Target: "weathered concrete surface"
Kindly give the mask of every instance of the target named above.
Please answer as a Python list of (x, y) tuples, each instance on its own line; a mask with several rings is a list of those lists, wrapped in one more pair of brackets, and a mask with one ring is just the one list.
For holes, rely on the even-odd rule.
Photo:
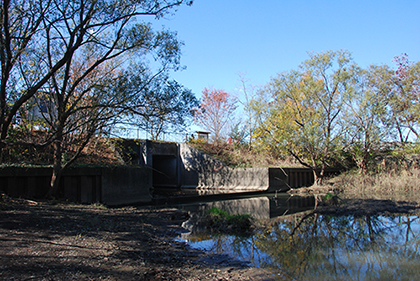
[(111, 142), (114, 152), (121, 160), (123, 164), (142, 166), (146, 166), (150, 168), (153, 175), (153, 179), (152, 183), (154, 187), (177, 188), (180, 186), (179, 170), (179, 146), (177, 143), (167, 142), (156, 142), (148, 140), (130, 139), (116, 139)]
[(180, 144), (180, 168), (181, 188), (212, 189), (229, 189), (237, 191), (245, 190), (250, 191), (286, 191), (290, 189), (305, 186), (309, 186), (313, 184), (313, 175), (312, 171), (306, 168), (261, 168), (231, 169), (219, 161), (206, 154), (201, 152), (187, 144)]
[[(152, 172), (150, 168), (144, 166), (142, 167), (121, 167), (87, 168), (73, 167), (65, 170), (60, 181), (59, 192), (60, 197), (76, 202), (87, 203), (91, 203), (100, 202), (109, 205), (121, 205), (134, 203), (149, 202), (151, 201), (150, 189), (152, 188)], [(26, 167), (4, 167), (0, 169), (0, 190), (13, 197), (38, 198), (43, 198), (48, 191), (52, 173), (52, 168)]]
[(201, 152), (187, 144), (180, 144), (180, 159), (181, 165), (180, 170), (181, 184), (181, 188), (214, 189), (231, 189), (237, 191), (243, 190), (252, 191), (263, 191), (269, 189), (269, 176), (267, 168), (232, 169), (228, 167), (221, 162), (204, 153)]
[(102, 175), (102, 203), (112, 206), (115, 205), (121, 205), (146, 202), (151, 202), (152, 174), (150, 168), (144, 166), (142, 167), (126, 167), (104, 168)]
[[(60, 182), (60, 195), (68, 200), (86, 203), (101, 202), (108, 205), (121, 205), (147, 202), (151, 201), (151, 189), (156, 188), (192, 189), (205, 192), (209, 192), (282, 191), (303, 186), (310, 186), (313, 182), (313, 175), (309, 169), (300, 168), (258, 168), (232, 169), (208, 155), (186, 144), (168, 143), (134, 140), (123, 140), (120, 144), (122, 158), (137, 166), (94, 168), (70, 168), (65, 171)], [(25, 196), (33, 198), (42, 198), (48, 190), (52, 172), (52, 168), (30, 168), (8, 167), (0, 169), (0, 188), (11, 196), (16, 197)]]
[(239, 191), (286, 191), (292, 188), (304, 186), (309, 186), (313, 184), (313, 176), (311, 170), (304, 168), (260, 168), (232, 169), (223, 164), (223, 163), (185, 143), (174, 143), (132, 140), (121, 140), (119, 148), (122, 156), (121, 158), (128, 159), (126, 164), (132, 164), (151, 167), (153, 176), (152, 181), (153, 188), (180, 188), (185, 189)]
[(272, 192), (277, 191), (287, 191), (293, 188), (295, 188), (313, 185), (314, 181), (313, 173), (310, 169), (304, 168), (269, 168), (269, 182), (270, 182), (268, 191)]

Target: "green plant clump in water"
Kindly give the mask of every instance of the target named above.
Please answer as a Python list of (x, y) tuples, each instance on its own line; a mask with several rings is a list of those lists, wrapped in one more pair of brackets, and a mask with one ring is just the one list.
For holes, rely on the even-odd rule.
[(329, 192), (326, 194), (325, 195), (323, 199), (326, 201), (331, 200), (334, 196), (334, 194), (333, 194)]
[(244, 214), (232, 215), (225, 211), (214, 207), (208, 211), (207, 216), (205, 221), (205, 225), (208, 231), (212, 233), (234, 234), (241, 235), (248, 234), (252, 232), (253, 228), (253, 223), (252, 218), (249, 214)]

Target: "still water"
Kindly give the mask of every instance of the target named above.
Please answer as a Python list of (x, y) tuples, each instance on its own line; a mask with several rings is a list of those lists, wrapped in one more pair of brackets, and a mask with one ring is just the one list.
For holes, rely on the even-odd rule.
[[(370, 216), (328, 216), (311, 213), (316, 203), (313, 198), (304, 197), (274, 196), (275, 195), (176, 206), (189, 212), (192, 218), (183, 224), (188, 231), (178, 238), (194, 248), (199, 248), (214, 253), (228, 255), (257, 267), (263, 268), (271, 272), (281, 280), (420, 280), (420, 217), (408, 215)], [(212, 236), (193, 225), (197, 218), (204, 215), (213, 206), (233, 214), (249, 214), (263, 223), (251, 236), (216, 235)]]

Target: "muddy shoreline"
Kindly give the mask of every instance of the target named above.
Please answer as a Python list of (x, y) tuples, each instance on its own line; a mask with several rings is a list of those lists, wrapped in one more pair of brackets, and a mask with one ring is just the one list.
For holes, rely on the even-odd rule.
[(181, 224), (189, 215), (176, 209), (140, 208), (136, 207), (106, 208), (100, 205), (88, 205), (42, 202), (32, 203), (6, 200), (0, 200), (0, 280), (273, 280), (273, 276), (262, 269), (254, 268), (225, 256), (210, 255), (201, 251), (188, 248), (185, 244), (173, 240), (181, 231)]
[[(3, 197), (0, 201), (0, 280), (288, 280), (278, 276), (274, 276), (263, 269), (255, 268), (226, 256), (214, 255), (190, 248), (185, 244), (174, 240), (182, 230), (181, 223), (189, 218), (187, 213), (173, 208), (135, 207), (107, 208), (101, 205), (86, 205), (44, 201), (38, 202), (9, 200)], [(383, 199), (337, 198), (328, 203), (320, 201), (314, 212), (322, 214), (359, 216), (403, 213), (419, 216), (420, 204), (416, 201), (399, 201)]]

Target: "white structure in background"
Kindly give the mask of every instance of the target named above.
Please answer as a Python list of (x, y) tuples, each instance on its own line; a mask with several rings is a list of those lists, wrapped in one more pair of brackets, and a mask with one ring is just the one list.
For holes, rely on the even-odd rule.
[(54, 122), (56, 117), (57, 112), (56, 107), (49, 93), (45, 92), (38, 92), (33, 98), (31, 102), (27, 111), (27, 115), (28, 121), (30, 121), (33, 126), (34, 130), (40, 130), (44, 129)]

